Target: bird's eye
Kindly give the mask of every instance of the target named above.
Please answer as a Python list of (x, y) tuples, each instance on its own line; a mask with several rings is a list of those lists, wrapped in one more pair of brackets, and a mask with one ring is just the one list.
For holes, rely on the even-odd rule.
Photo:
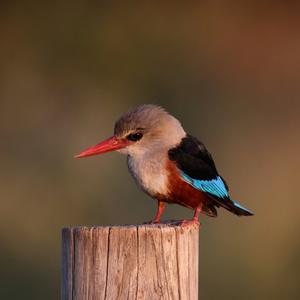
[(138, 132), (137, 133), (133, 133), (128, 135), (127, 138), (128, 140), (132, 141), (136, 141), (140, 140), (143, 136), (143, 134)]

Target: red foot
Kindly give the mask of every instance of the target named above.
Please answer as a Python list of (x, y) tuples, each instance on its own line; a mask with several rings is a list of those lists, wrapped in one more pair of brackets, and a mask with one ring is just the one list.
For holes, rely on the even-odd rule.
[(192, 225), (196, 225), (200, 226), (201, 224), (198, 220), (194, 219), (190, 220), (182, 220), (178, 222), (178, 226), (179, 225), (183, 227), (189, 226)]
[(159, 224), (160, 222), (160, 220), (153, 220), (148, 223), (150, 224)]
[(159, 224), (160, 222), (160, 220), (154, 220), (156, 219), (146, 222), (142, 223), (145, 224), (150, 224), (148, 225)]
[(155, 219), (151, 221), (150, 224), (159, 224), (160, 222), (160, 220), (157, 220)]
[(199, 226), (202, 224), (199, 221), (199, 213), (200, 213), (202, 208), (202, 204), (201, 204), (197, 207), (196, 207), (193, 218), (190, 220), (183, 220), (178, 222), (178, 226), (179, 225), (183, 227), (189, 226), (191, 225), (195, 225)]

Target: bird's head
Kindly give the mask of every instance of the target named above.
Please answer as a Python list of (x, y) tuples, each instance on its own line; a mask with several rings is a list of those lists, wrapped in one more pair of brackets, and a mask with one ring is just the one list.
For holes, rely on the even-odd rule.
[(179, 121), (168, 113), (161, 107), (155, 105), (146, 104), (137, 107), (121, 116), (121, 118), (115, 123), (114, 134), (113, 136), (92, 147), (89, 148), (75, 157), (80, 158), (104, 153), (112, 151), (118, 151), (125, 154), (133, 156), (138, 156), (155, 151), (167, 150), (180, 143), (181, 140), (186, 134)]

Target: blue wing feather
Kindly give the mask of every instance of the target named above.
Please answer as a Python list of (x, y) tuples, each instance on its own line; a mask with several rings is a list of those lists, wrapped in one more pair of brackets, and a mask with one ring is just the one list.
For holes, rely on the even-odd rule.
[(229, 197), (229, 195), (225, 185), (221, 177), (219, 176), (218, 176), (214, 179), (208, 180), (204, 180), (194, 179), (189, 176), (183, 172), (181, 172), (181, 176), (184, 180), (195, 188), (202, 191), (218, 197), (221, 198), (225, 198)]

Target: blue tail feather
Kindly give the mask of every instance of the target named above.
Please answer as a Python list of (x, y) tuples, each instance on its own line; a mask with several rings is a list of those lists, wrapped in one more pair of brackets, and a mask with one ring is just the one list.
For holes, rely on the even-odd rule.
[(232, 202), (234, 206), (233, 212), (237, 214), (238, 215), (254, 215), (254, 213), (237, 202), (233, 200), (232, 201)]

